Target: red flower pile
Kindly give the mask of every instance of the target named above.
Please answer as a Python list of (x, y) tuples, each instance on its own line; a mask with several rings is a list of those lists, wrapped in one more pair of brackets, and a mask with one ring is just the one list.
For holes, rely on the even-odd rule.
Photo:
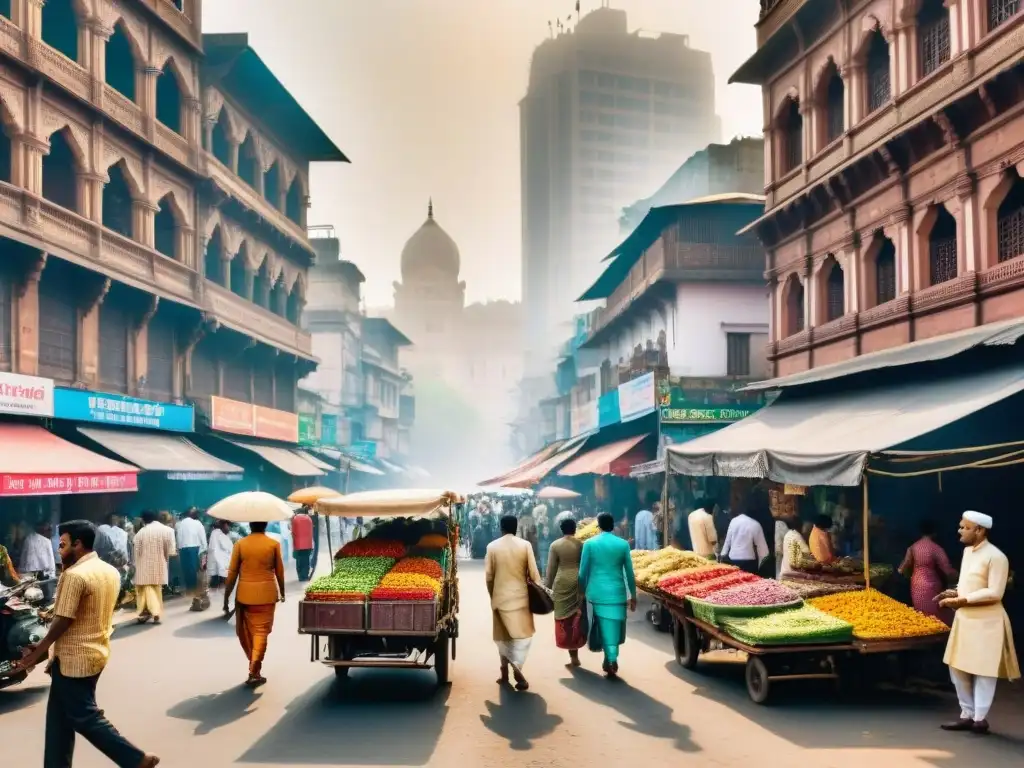
[(440, 564), (435, 560), (423, 557), (409, 557), (401, 559), (391, 570), (390, 573), (407, 573), (424, 575), (440, 581), (443, 575)]
[(677, 575), (664, 577), (657, 582), (659, 588), (673, 594), (673, 588), (680, 587), (684, 588), (698, 584), (723, 576), (735, 573), (737, 569), (731, 566), (710, 566), (689, 570)]
[(725, 589), (761, 580), (761, 577), (744, 572), (739, 572), (711, 580), (687, 590), (686, 596), (698, 599), (704, 599), (710, 595)]
[(402, 588), (394, 587), (377, 587), (371, 591), (370, 596), (371, 600), (379, 600), (394, 601), (398, 600), (407, 601), (432, 601), (436, 599), (437, 595), (435, 591), (431, 589), (422, 587), (406, 587)]
[(388, 557), (398, 559), (404, 557), (406, 549), (402, 542), (380, 539), (363, 538), (353, 540), (342, 547), (339, 553), (341, 557), (367, 556), (372, 557)]

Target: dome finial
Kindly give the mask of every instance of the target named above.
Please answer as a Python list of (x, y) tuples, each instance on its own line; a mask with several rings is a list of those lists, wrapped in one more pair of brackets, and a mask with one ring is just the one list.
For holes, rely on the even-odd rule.
[(433, 219), (433, 208), (432, 197), (430, 197), (428, 203), (428, 219)]

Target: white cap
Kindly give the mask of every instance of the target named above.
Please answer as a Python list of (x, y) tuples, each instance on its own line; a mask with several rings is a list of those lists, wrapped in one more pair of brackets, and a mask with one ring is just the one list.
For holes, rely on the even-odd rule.
[(962, 518), (979, 526), (986, 529), (991, 529), (993, 525), (993, 520), (991, 516), (975, 511), (970, 511), (970, 510), (963, 513)]

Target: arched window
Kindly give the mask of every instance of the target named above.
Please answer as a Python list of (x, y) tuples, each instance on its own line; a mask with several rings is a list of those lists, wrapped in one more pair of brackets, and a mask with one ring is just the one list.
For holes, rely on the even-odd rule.
[(1021, 10), (1022, 6), (1021, 0), (988, 0), (988, 11), (989, 31), (993, 30), (1000, 26), (1015, 16)]
[(279, 316), (284, 316), (286, 310), (287, 292), (285, 287), (283, 273), (278, 278), (270, 292), (269, 301), (269, 307), (270, 311)]
[(958, 273), (957, 234), (957, 227), (955, 219), (941, 204), (937, 209), (937, 217), (929, 235), (929, 265), (930, 285), (936, 285), (955, 279)]
[(117, 163), (108, 169), (109, 182), (104, 185), (102, 196), (102, 218), (103, 226), (129, 238), (133, 236), (132, 225), (133, 214), (132, 207), (132, 193), (121, 164)]
[(224, 257), (224, 247), (222, 234), (219, 225), (214, 231), (207, 245), (205, 260), (205, 273), (206, 279), (223, 286), (225, 282)]
[(288, 295), (285, 315), (287, 320), (298, 327), (301, 321), (302, 301), (299, 280), (296, 279), (291, 290)]
[(279, 164), (276, 160), (267, 171), (264, 176), (264, 185), (263, 196), (275, 209), (279, 209), (281, 202), (281, 178)]
[(171, 258), (178, 259), (178, 219), (174, 209), (175, 203), (172, 196), (169, 192), (158, 203), (158, 210), (155, 215), (154, 225), (155, 247), (157, 251)]
[(300, 226), (304, 225), (302, 213), (304, 203), (302, 189), (297, 174), (288, 189), (285, 202), (285, 211), (287, 218)]
[(874, 112), (889, 102), (891, 98), (890, 48), (881, 31), (876, 29), (868, 45), (866, 65), (868, 113)]
[(825, 112), (825, 145), (829, 144), (841, 137), (845, 130), (845, 85), (836, 66), (833, 62), (825, 76), (824, 96)]
[(239, 251), (232, 259), (230, 263), (230, 279), (229, 283), (231, 292), (245, 299), (249, 299), (249, 284), (247, 263), (248, 261), (248, 246), (244, 243)]
[(261, 172), (261, 164), (256, 142), (251, 131), (246, 137), (239, 150), (238, 161), (238, 176), (251, 187), (256, 190)]
[(106, 83), (131, 101), (136, 102), (136, 71), (137, 65), (133, 46), (123, 22), (119, 21), (114, 28), (113, 34), (107, 42), (105, 48)]
[(796, 275), (792, 275), (789, 279), (786, 298), (786, 335), (790, 336), (802, 332), (805, 326), (805, 288)]
[(269, 298), (271, 287), (269, 259), (265, 257), (255, 275), (254, 280), (252, 301), (259, 306), (265, 308), (269, 307)]
[(78, 212), (77, 177), (78, 160), (68, 137), (68, 132), (66, 128), (50, 136), (50, 152), (44, 156), (42, 162), (42, 193), (44, 198), (57, 205)]
[(0, 117), (2, 117), (2, 125), (0, 125), (0, 181), (11, 183), (13, 181), (12, 170), (12, 144), (7, 132), (8, 128), (8, 124), (7, 120), (8, 116), (7, 111), (4, 105), (0, 102)]
[(833, 263), (827, 274), (825, 289), (825, 300), (826, 322), (830, 322), (841, 318), (845, 313), (845, 277), (841, 266), (837, 263)]
[(1000, 263), (1024, 254), (1024, 180), (1017, 178), (1006, 197), (999, 207), (997, 217), (998, 257)]
[(173, 62), (169, 60), (157, 77), (156, 96), (156, 114), (157, 120), (170, 129), (179, 134), (182, 132), (182, 90), (179, 85), (178, 74), (175, 70)]
[(42, 6), (41, 21), (41, 35), (43, 42), (58, 51), (71, 60), (77, 62), (79, 49), (78, 17), (72, 0), (49, 0)]
[(890, 239), (885, 238), (876, 257), (875, 268), (876, 296), (876, 304), (880, 305), (896, 299), (896, 261), (895, 247)]
[(919, 57), (922, 77), (931, 74), (949, 60), (951, 55), (950, 22), (950, 11), (945, 5), (943, 0), (924, 0), (917, 14)]
[(228, 168), (232, 168), (231, 157), (231, 143), (229, 136), (228, 119), (226, 115), (226, 111), (223, 107), (212, 130), (212, 146), (210, 149), (215, 158)]
[(799, 105), (794, 99), (789, 99), (780, 116), (780, 123), (782, 150), (782, 173), (788, 173), (799, 167), (802, 163), (803, 153), (803, 119), (799, 109)]

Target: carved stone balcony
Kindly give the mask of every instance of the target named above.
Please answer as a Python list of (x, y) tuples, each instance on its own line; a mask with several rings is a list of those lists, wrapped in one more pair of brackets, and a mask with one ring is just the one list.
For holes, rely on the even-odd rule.
[(209, 314), (225, 326), (275, 347), (306, 358), (312, 358), (312, 340), (310, 334), (292, 324), (287, 320), (216, 284), (205, 280), (204, 293), (202, 305)]

